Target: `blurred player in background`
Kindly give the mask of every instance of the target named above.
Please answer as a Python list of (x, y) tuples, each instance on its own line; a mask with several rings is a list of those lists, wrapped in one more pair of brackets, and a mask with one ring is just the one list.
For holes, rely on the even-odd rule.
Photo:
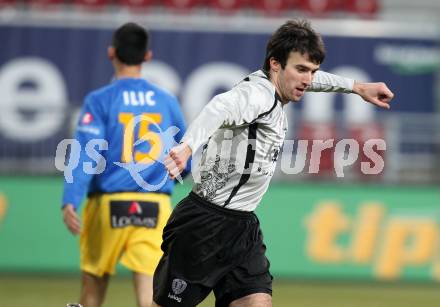
[[(134, 23), (127, 23), (116, 30), (113, 35), (112, 46), (108, 48), (108, 56), (114, 66), (115, 80), (109, 85), (93, 91), (85, 99), (76, 130), (76, 139), (81, 144), (80, 165), (84, 162), (92, 162), (99, 167), (103, 161), (106, 166), (95, 174), (88, 174), (80, 167), (73, 170), (73, 183), (65, 182), (63, 201), (63, 219), (68, 229), (74, 234), (80, 234), (80, 248), (82, 277), (81, 304), (87, 307), (101, 306), (104, 300), (110, 275), (115, 273), (115, 266), (119, 261), (133, 272), (133, 279), (138, 307), (146, 307), (151, 305), (152, 295), (152, 275), (162, 254), (160, 247), (163, 228), (171, 212), (170, 196), (174, 185), (160, 161), (165, 156), (164, 152), (172, 146), (164, 136), (173, 128), (171, 138), (181, 139), (185, 130), (184, 120), (177, 100), (163, 90), (141, 78), (141, 64), (151, 59), (152, 53), (148, 48), (148, 34), (144, 28)], [(77, 211), (86, 193), (88, 197), (81, 224)], [(86, 145), (92, 146), (85, 152)]]
[(171, 175), (175, 176), (182, 171), (191, 155), (202, 146), (203, 150), (200, 165), (200, 178), (196, 182), (190, 195), (183, 199), (174, 210), (164, 230), (162, 250), (164, 254), (154, 275), (154, 306), (196, 306), (213, 290), (216, 297), (216, 306), (272, 306), (272, 280), (258, 219), (253, 212), (258, 205), (267, 189), (275, 168), (277, 158), (285, 137), (287, 122), (283, 107), (291, 101), (298, 102), (306, 91), (329, 91), (358, 94), (365, 100), (380, 107), (388, 108), (393, 95), (384, 83), (363, 83), (318, 71), (325, 56), (324, 44), (321, 38), (306, 21), (289, 21), (280, 27), (272, 36), (267, 46), (264, 69), (251, 74), (229, 91), (213, 98), (191, 125), (179, 145), (173, 148), (166, 159), (165, 164)]

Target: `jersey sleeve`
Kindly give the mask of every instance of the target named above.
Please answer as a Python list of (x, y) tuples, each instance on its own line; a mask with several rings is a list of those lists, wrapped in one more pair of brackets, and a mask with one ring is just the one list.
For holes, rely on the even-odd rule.
[(270, 110), (274, 103), (274, 95), (267, 89), (260, 85), (249, 82), (242, 82), (229, 91), (216, 96), (207, 104), (189, 127), (182, 141), (189, 145), (194, 153), (202, 144), (204, 144), (218, 128), (224, 128), (243, 125), (251, 123), (261, 115)]
[(314, 76), (311, 86), (307, 88), (307, 91), (316, 92), (331, 92), (348, 93), (352, 93), (354, 83), (353, 79), (343, 77), (323, 71), (317, 71)]
[[(105, 143), (105, 137), (106, 123), (104, 111), (94, 97), (90, 95), (85, 98), (84, 104), (81, 110), (75, 133), (75, 138), (80, 144), (79, 152), (71, 150), (69, 160), (78, 161), (77, 167), (72, 170), (72, 181), (64, 180), (63, 205), (69, 204), (73, 204), (76, 210), (80, 206), (81, 202), (88, 190), (91, 179), (92, 180), (93, 174), (87, 173), (84, 170), (83, 166), (85, 162), (91, 162), (93, 166), (97, 163), (96, 158), (102, 157), (101, 155), (92, 157), (86, 152), (87, 143), (92, 140), (100, 140)], [(96, 152), (99, 153), (102, 151), (95, 147)]]
[(174, 101), (171, 111), (173, 122), (173, 123), (179, 130), (175, 137), (176, 141), (180, 142), (184, 135), (186, 131), (186, 125), (182, 110), (179, 103), (175, 98)]

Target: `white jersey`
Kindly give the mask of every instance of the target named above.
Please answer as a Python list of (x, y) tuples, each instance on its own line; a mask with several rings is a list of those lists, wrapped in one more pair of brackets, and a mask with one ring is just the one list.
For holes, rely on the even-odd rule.
[[(199, 165), (193, 171), (195, 182), (193, 192), (214, 204), (231, 209), (246, 211), (254, 211), (261, 200), (268, 187), (275, 170), (276, 162), (287, 131), (287, 118), (273, 84), (262, 71), (257, 71), (248, 76), (229, 91), (216, 96), (205, 107), (188, 129), (182, 141), (189, 145), (194, 153), (202, 146), (202, 151)], [(329, 91), (351, 93), (353, 86), (353, 80), (318, 71), (308, 91)]]

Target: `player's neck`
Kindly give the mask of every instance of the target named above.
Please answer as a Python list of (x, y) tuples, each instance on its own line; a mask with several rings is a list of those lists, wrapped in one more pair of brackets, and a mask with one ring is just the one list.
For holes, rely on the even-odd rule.
[(272, 72), (272, 73), (269, 74), (269, 79), (272, 83), (275, 88), (275, 90), (277, 94), (277, 100), (278, 98), (281, 102), (283, 106), (289, 103), (289, 100), (284, 98), (281, 94), (278, 75)]
[(140, 78), (141, 76), (141, 66), (139, 65), (125, 65), (121, 64), (116, 66), (115, 69), (115, 75), (117, 79), (130, 78)]

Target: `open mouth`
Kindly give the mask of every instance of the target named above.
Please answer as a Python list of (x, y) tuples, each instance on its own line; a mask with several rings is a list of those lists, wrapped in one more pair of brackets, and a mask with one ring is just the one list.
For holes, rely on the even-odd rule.
[(296, 88), (297, 91), (301, 94), (303, 94), (305, 92), (305, 88)]

